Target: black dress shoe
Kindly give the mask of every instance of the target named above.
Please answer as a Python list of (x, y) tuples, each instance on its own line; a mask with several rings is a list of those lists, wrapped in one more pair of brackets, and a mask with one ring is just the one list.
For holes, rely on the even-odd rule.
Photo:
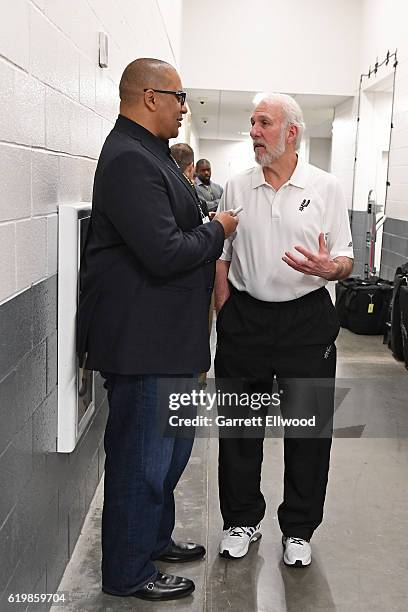
[(169, 546), (157, 559), (157, 560), (174, 563), (186, 562), (201, 559), (206, 553), (204, 546), (193, 543), (176, 542), (172, 542)]
[[(136, 591), (123, 596), (130, 596), (152, 601), (163, 601), (181, 598), (190, 595), (195, 589), (194, 582), (189, 579), (160, 572), (157, 575), (155, 580), (148, 583), (144, 586)], [(105, 593), (113, 595), (119, 595), (121, 594), (102, 589)]]

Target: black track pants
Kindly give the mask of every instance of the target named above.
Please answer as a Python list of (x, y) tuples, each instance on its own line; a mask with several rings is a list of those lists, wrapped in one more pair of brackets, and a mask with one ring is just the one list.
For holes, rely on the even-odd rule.
[[(293, 430), (286, 430), (284, 442), (284, 499), (278, 510), (279, 524), (284, 535), (310, 539), (314, 531), (322, 521), (330, 458), (332, 421), (334, 406), (334, 381), (336, 365), (336, 349), (334, 343), (339, 330), (337, 316), (327, 290), (323, 288), (290, 302), (263, 302), (235, 289), (217, 317), (217, 349), (215, 361), (215, 372), (218, 386), (238, 378), (253, 391), (271, 391), (273, 378), (276, 374), (279, 388), (285, 390), (281, 397), (280, 411), (283, 417), (297, 416), (299, 407), (303, 415), (318, 414), (320, 424), (326, 424), (324, 431), (308, 437), (297, 437)], [(224, 436), (220, 431), (219, 456), (219, 485), (220, 503), (225, 529), (232, 526), (252, 526), (260, 522), (265, 515), (265, 501), (261, 491), (261, 469), (263, 458), (263, 436), (253, 437), (244, 426), (240, 431)], [(218, 412), (232, 415), (231, 409), (221, 407)], [(235, 415), (242, 416), (243, 408), (235, 407)], [(323, 391), (317, 379), (325, 382)]]

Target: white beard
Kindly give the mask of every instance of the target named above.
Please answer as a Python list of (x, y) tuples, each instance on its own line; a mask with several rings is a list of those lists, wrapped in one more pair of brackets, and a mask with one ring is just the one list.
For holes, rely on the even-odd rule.
[(270, 148), (265, 145), (265, 154), (259, 154), (258, 149), (255, 149), (255, 161), (263, 167), (267, 167), (282, 156), (286, 149), (285, 142), (285, 138), (286, 126), (282, 128), (279, 142), (277, 144), (274, 148)]

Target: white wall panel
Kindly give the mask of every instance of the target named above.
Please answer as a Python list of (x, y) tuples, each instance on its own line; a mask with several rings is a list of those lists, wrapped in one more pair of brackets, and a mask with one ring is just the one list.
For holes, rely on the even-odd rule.
[(15, 235), (15, 223), (9, 223), (5, 224), (0, 224), (0, 276), (1, 280), (0, 287), (0, 302), (16, 291), (16, 261), (15, 244), (16, 240)]
[(80, 158), (65, 156), (60, 156), (59, 159), (58, 203), (69, 203), (81, 201), (81, 167), (82, 161)]
[(23, 72), (4, 62), (0, 61), (0, 140), (27, 145), (45, 146), (45, 87), (40, 83)]
[[(26, 286), (56, 272), (56, 256), (57, 225), (55, 212), (57, 204), (91, 199), (94, 173), (101, 146), (116, 119), (119, 107), (118, 86), (122, 71), (129, 62), (140, 56), (157, 57), (174, 63), (178, 60), (181, 38), (180, 32), (182, 0), (137, 0), (73, 0), (3, 0), (0, 24), (0, 199), (0, 226), (7, 250), (11, 239), (16, 246), (5, 258), (4, 248), (0, 253), (0, 267), (9, 266), (10, 270), (2, 284), (0, 299), (5, 299)], [(107, 31), (109, 39), (109, 67), (101, 70), (98, 61), (100, 31)]]
[(0, 22), (0, 54), (7, 58), (12, 62), (25, 69), (28, 67), (29, 57), (29, 6), (27, 0), (14, 0), (11, 2), (2, 2)]
[(312, 164), (326, 171), (330, 171), (331, 159), (331, 138), (310, 138), (309, 161)]
[(357, 127), (357, 99), (353, 98), (343, 103), (336, 107), (335, 112), (335, 117), (333, 122), (332, 137), (331, 171), (340, 181), (345, 195), (348, 207), (351, 208), (354, 164), (356, 129)]
[(54, 215), (47, 216), (47, 276), (51, 276), (57, 273), (58, 243), (58, 217), (56, 214)]
[(0, 61), (0, 81), (1, 85), (0, 90), (0, 140), (13, 141), (16, 130), (16, 117), (13, 111), (14, 74), (14, 70), (10, 65)]
[(360, 53), (361, 2), (354, 0), (331, 1), (325, 0), (287, 0), (283, 2), (260, 0), (252, 4), (245, 0), (208, 0), (204, 3), (200, 0), (184, 0), (182, 52), (182, 72), (185, 86), (190, 88), (247, 91), (282, 91), (286, 92), (346, 95), (353, 95), (358, 75), (358, 60)]
[(71, 136), (70, 132), (71, 126), (71, 117), (73, 110), (73, 103), (63, 95), (51, 89), (47, 88), (46, 93), (46, 147), (52, 150), (70, 153), (71, 149)]
[(47, 222), (46, 218), (35, 218), (16, 222), (16, 255), (17, 283), (16, 290), (20, 291), (38, 281), (45, 278), (47, 273)]
[(58, 156), (44, 151), (32, 150), (32, 215), (39, 215), (56, 213), (57, 209), (58, 195), (58, 186), (56, 178), (58, 175)]
[(175, 65), (180, 67), (181, 57), (182, 20), (182, 14), (183, 4), (182, 0), (157, 0), (158, 5), (165, 25), (173, 53)]
[(45, 147), (45, 87), (41, 83), (27, 75), (16, 70), (14, 76), (14, 107), (12, 111), (15, 119), (16, 131), (14, 138), (15, 142), (41, 147)]
[(408, 185), (408, 157), (407, 159), (407, 164), (398, 166), (395, 165), (390, 168), (390, 180), (392, 184), (401, 184)]
[(95, 109), (96, 76), (96, 64), (86, 57), (81, 55), (80, 60), (80, 103), (92, 109)]
[(41, 10), (42, 10), (44, 13), (47, 1), (48, 0), (31, 0), (31, 2), (35, 5)]
[(408, 164), (408, 141), (407, 146), (395, 149), (391, 146), (390, 157), (390, 171), (392, 171), (393, 166), (400, 166)]
[(102, 118), (101, 127), (101, 144), (103, 145), (104, 142), (106, 138), (112, 129), (113, 125), (113, 121), (109, 121)]
[(32, 6), (30, 16), (30, 69), (32, 74), (40, 80), (74, 99), (79, 100), (79, 53), (69, 39), (64, 35), (40, 12)]
[(398, 48), (400, 59), (407, 58), (408, 54), (407, 21), (408, 23), (408, 5), (406, 0), (363, 0), (362, 5), (361, 40), (361, 63), (366, 67), (375, 63), (377, 57), (384, 57), (388, 49), (392, 51)]
[(388, 217), (394, 219), (402, 220), (404, 221), (408, 221), (408, 205), (407, 200), (401, 201), (395, 201), (391, 199), (387, 199), (387, 208), (386, 212)]
[(92, 200), (93, 181), (96, 168), (96, 161), (90, 160), (82, 160), (80, 166), (79, 179), (79, 183), (80, 201), (88, 202)]
[(118, 88), (118, 84), (115, 83), (100, 70), (96, 74), (96, 112), (108, 120), (114, 121), (118, 113), (119, 101)]
[(0, 143), (0, 221), (5, 221), (23, 218), (31, 215), (31, 150)]

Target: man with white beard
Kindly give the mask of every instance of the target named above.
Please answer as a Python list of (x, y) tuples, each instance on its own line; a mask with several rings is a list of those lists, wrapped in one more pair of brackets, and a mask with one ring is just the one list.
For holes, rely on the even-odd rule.
[[(297, 154), (304, 127), (302, 111), (294, 99), (284, 94), (269, 94), (257, 105), (251, 116), (251, 134), (257, 166), (238, 174), (227, 183), (219, 210), (243, 208), (236, 232), (225, 241), (223, 253), (217, 264), (215, 299), (217, 314), (217, 345), (215, 372), (218, 380), (241, 380), (253, 391), (270, 389), (275, 375), (281, 394), (281, 412), (285, 415), (302, 410), (310, 416), (316, 413), (321, 425), (314, 435), (306, 435), (285, 431), (284, 448), (285, 467), (283, 500), (277, 512), (282, 535), (283, 559), (288, 566), (308, 566), (311, 561), (310, 538), (322, 520), (330, 457), (336, 359), (335, 341), (340, 327), (326, 285), (328, 281), (346, 278), (352, 272), (353, 252), (347, 207), (337, 178), (300, 159)], [(228, 437), (220, 435), (219, 456), (219, 483), (220, 505), (224, 523), (219, 553), (228, 558), (239, 558), (247, 553), (250, 543), (261, 537), (260, 524), (267, 508), (260, 488), (264, 430), (255, 438), (244, 428)], [(309, 382), (297, 395), (294, 389), (305, 379)], [(327, 384), (323, 392), (316, 379), (324, 379)]]

